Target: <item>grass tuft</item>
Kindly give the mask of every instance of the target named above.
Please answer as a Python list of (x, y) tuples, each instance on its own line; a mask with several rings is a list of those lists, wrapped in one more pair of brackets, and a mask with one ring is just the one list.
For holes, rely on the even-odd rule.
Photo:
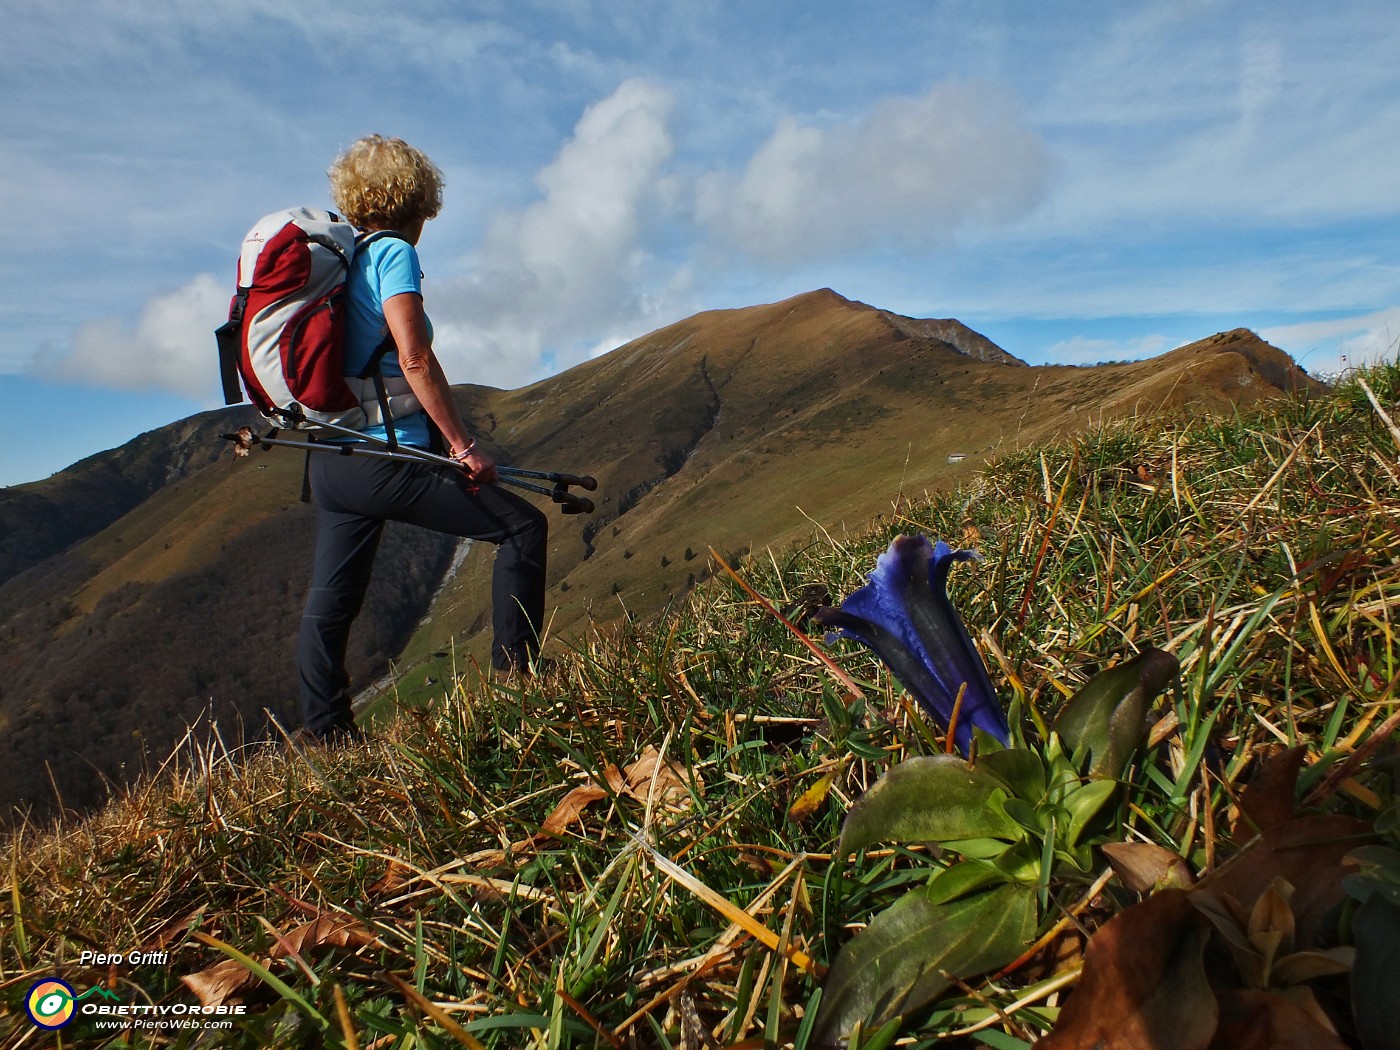
[[(1374, 734), (1395, 724), (1400, 663), (1392, 611), (1400, 606), (1400, 448), (1375, 408), (1400, 403), (1400, 366), (1383, 365), (1321, 397), (1216, 418), (1107, 425), (1071, 443), (1011, 453), (958, 492), (901, 502), (864, 534), (746, 557), (655, 619), (578, 639), (546, 680), (507, 687), (468, 669), (431, 704), (382, 718), (369, 745), (332, 752), (277, 747), (233, 756), (216, 733), (190, 736), (162, 769), (92, 814), (14, 830), (6, 842), (8, 891), (0, 895), (0, 982), (7, 1046), (40, 1045), (22, 1004), (33, 982), (58, 975), (80, 991), (100, 985), (128, 1004), (246, 1003), (232, 1033), (166, 1034), (162, 1045), (385, 1047), (669, 1047), (807, 1046), (822, 974), (850, 933), (929, 869), (906, 848), (870, 852), (859, 867), (831, 858), (847, 806), (895, 761), (944, 747), (869, 653), (852, 645), (814, 653), (800, 636), (804, 594), (849, 595), (895, 535), (917, 531), (980, 551), (983, 564), (954, 574), (954, 598), (987, 657), (993, 680), (1019, 717), (1043, 725), (1093, 672), (1149, 643), (1172, 650), (1184, 671), (1157, 719), (1159, 747), (1133, 771), (1124, 810), (1128, 835), (1179, 851), (1198, 872), (1216, 864), (1240, 787), (1261, 757), (1284, 746), (1307, 745), (1303, 791), (1324, 790), (1326, 805), (1373, 815), (1394, 790), (1363, 759), (1384, 751)], [(1068, 977), (1049, 961), (961, 988), (898, 1027), (900, 1046), (1028, 1045), (1051, 1025)], [(1104, 918), (1101, 869), (1058, 905), (1056, 935), (1081, 937)], [(82, 965), (82, 951), (168, 953), (160, 965)], [(542, 830), (571, 791), (592, 784), (594, 797), (552, 834)], [(61, 1046), (106, 1045), (83, 1017), (57, 1036)], [(860, 1046), (892, 1046), (893, 1030), (866, 1033)], [(633, 784), (625, 774), (650, 753), (649, 775)]]

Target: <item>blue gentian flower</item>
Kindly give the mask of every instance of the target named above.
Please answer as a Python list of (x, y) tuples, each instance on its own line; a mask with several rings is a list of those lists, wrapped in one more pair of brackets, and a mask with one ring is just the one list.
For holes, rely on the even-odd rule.
[(1009, 727), (982, 660), (946, 592), (946, 581), (953, 562), (979, 559), (973, 550), (953, 550), (941, 540), (935, 545), (922, 535), (897, 537), (886, 552), (879, 557), (867, 583), (844, 600), (839, 608), (825, 607), (815, 614), (816, 621), (868, 646), (882, 659), (891, 672), (937, 723), (946, 730), (960, 691), (965, 689), (954, 733), (956, 747), (965, 755), (969, 754), (975, 726), (1005, 744), (1009, 743)]

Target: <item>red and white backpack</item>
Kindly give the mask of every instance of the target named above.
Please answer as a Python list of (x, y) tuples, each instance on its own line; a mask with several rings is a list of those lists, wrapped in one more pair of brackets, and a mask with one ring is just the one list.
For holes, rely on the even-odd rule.
[(237, 290), (230, 306), (229, 321), (216, 331), (226, 405), (244, 401), (240, 381), (250, 400), (266, 416), (284, 430), (324, 422), (356, 430), (386, 424), (421, 407), (401, 377), (383, 378), (378, 367), (383, 354), (394, 347), (388, 336), (359, 376), (343, 375), (344, 296), (350, 262), (356, 250), (372, 240), (397, 234), (385, 230), (365, 235), (330, 211), (302, 207), (272, 213), (257, 222), (244, 239), (237, 272)]

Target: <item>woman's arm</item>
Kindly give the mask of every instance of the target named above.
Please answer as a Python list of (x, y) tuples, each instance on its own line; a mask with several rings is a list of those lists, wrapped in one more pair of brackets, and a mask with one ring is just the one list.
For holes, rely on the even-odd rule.
[[(443, 436), (451, 452), (457, 452), (473, 443), (450, 392), (448, 381), (430, 345), (427, 322), (420, 295), (409, 292), (392, 296), (383, 303), (384, 316), (397, 348), (398, 359), (409, 386)], [(474, 480), (489, 484), (496, 480), (495, 464), (483, 450), (475, 449), (461, 461)]]

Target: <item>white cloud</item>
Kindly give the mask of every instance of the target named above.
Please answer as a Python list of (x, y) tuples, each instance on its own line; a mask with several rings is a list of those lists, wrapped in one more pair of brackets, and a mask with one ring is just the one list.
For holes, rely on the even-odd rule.
[(631, 80), (586, 110), (570, 138), (535, 179), (542, 196), (523, 209), (495, 216), (480, 247), (469, 260), (470, 274), (434, 285), (425, 294), (436, 331), (435, 345), (455, 380), (511, 386), (541, 378), (546, 353), (554, 354), (552, 364), (563, 368), (586, 358), (599, 340), (621, 330), (637, 335), (650, 328), (675, 291), (674, 283), (658, 277), (647, 245), (650, 220), (659, 215), (662, 168), (674, 149), (667, 125), (674, 101), (668, 91), (645, 81)]
[[(424, 294), (435, 329), (435, 345), (452, 381), (514, 387), (596, 355), (673, 318), (670, 305), (686, 296), (688, 270), (674, 268), (661, 274), (645, 248), (650, 219), (660, 208), (661, 169), (673, 149), (667, 125), (673, 102), (669, 92), (633, 79), (585, 111), (571, 137), (535, 178), (541, 196), (523, 209), (494, 216), (466, 276), (429, 281)], [(35, 354), (27, 370), (44, 378), (124, 389), (164, 389), (209, 401), (218, 393), (212, 331), (226, 315), (232, 284), (203, 273), (182, 288), (150, 298), (132, 325), (110, 315), (78, 326), (66, 351)], [(424, 247), (425, 266), (433, 266), (431, 226)]]
[(1400, 350), (1400, 307), (1391, 307), (1380, 311), (1358, 316), (1264, 328), (1260, 333), (1264, 339), (1286, 351), (1314, 374), (1329, 374), (1383, 360), (1394, 360)]
[(40, 352), (32, 359), (28, 372), (41, 378), (128, 390), (166, 389), (213, 405), (218, 394), (218, 370), (213, 331), (226, 317), (232, 290), (230, 284), (209, 274), (200, 274), (182, 288), (149, 299), (132, 328), (112, 317), (85, 323), (75, 333), (68, 351), (61, 353)]
[(1272, 115), (1270, 111), (1282, 94), (1285, 83), (1285, 57), (1281, 40), (1267, 38), (1249, 38), (1242, 43), (1239, 77), (1239, 105), (1242, 123), (1251, 130)]
[(600, 357), (625, 344), (631, 340), (632, 336), (610, 336), (599, 340), (586, 350), (586, 358), (591, 360)]
[(1123, 240), (1192, 229), (1201, 238), (1393, 214), (1400, 181), (1400, 107), (1396, 101), (1397, 76), (1389, 57), (1400, 43), (1400, 23), (1376, 5), (1349, 3), (1337, 8), (1297, 4), (1271, 18), (1250, 17), (1244, 5), (1154, 4), (1114, 12), (1101, 32), (1066, 35), (1056, 67), (1063, 75), (1046, 79), (1046, 91), (1029, 95), (1034, 119), (1052, 141), (1063, 166), (1053, 197), (1036, 213), (1035, 232), (1044, 237)]
[(885, 98), (858, 121), (819, 127), (786, 117), (750, 160), (742, 175), (714, 174), (701, 180), (696, 207), (699, 221), (755, 258), (775, 262), (792, 261), (891, 243), (901, 246), (944, 239), (962, 225), (998, 225), (1024, 214), (1041, 197), (1051, 163), (1039, 136), (1023, 125), (1006, 93), (983, 84), (950, 83), (936, 86), (920, 98)]

